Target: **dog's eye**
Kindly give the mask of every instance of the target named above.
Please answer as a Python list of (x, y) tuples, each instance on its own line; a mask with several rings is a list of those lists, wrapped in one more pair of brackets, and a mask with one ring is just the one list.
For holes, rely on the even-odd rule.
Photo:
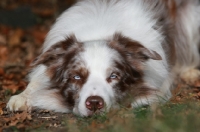
[(115, 74), (111, 74), (110, 79), (116, 79), (118, 76)]
[(82, 78), (80, 76), (76, 75), (73, 77), (75, 80), (80, 80)]

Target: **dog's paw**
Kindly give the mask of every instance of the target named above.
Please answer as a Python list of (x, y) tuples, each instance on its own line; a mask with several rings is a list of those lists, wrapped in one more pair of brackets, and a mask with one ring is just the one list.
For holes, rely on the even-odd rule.
[(24, 94), (20, 94), (18, 95), (12, 96), (7, 104), (7, 109), (9, 109), (11, 111), (27, 111), (28, 109), (27, 103), (27, 99), (26, 96), (22, 95)]
[(180, 76), (183, 81), (187, 83), (186, 84), (194, 86), (199, 85), (200, 86), (199, 82), (200, 80), (200, 70), (196, 69), (189, 69), (187, 70), (183, 72), (182, 72)]

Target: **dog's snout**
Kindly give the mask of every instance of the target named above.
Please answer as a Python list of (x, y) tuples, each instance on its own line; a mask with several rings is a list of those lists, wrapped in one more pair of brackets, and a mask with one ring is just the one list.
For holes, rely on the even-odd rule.
[(86, 102), (86, 108), (89, 109), (89, 110), (94, 112), (103, 108), (104, 106), (104, 100), (99, 96), (91, 96), (87, 98), (85, 104)]

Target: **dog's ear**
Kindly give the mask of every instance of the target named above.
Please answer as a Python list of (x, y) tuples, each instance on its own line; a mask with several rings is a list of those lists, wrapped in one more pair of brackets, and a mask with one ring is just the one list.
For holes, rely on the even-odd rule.
[[(129, 57), (142, 60), (143, 61), (150, 59), (157, 60), (162, 60), (162, 57), (155, 51), (148, 49), (142, 45), (138, 42), (130, 39), (130, 38), (122, 36), (122, 35), (118, 33), (114, 35), (114, 42), (113, 42), (115, 46), (114, 45), (115, 49), (119, 50), (128, 57)], [(112, 47), (112, 44), (111, 45)]]
[(149, 59), (158, 60), (162, 60), (161, 56), (156, 52), (152, 50), (148, 50), (147, 48), (140, 48), (138, 52), (137, 51), (138, 56), (136, 57), (143, 59)]
[(80, 47), (78, 42), (75, 36), (73, 35), (70, 36), (65, 39), (65, 40), (53, 45), (54, 46), (51, 46), (48, 50), (44, 52), (40, 55), (32, 62), (31, 66), (35, 66), (41, 64), (47, 65), (48, 66), (55, 63), (63, 56), (64, 56), (72, 50), (76, 48), (76, 47)]

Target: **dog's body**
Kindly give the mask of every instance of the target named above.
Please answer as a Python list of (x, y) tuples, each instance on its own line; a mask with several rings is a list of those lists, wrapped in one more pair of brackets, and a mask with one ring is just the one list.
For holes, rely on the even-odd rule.
[(59, 18), (48, 34), (44, 45), (42, 54), (32, 63), (34, 67), (29, 76), (29, 84), (24, 92), (11, 98), (7, 106), (11, 110), (26, 110), (33, 107), (42, 108), (59, 112), (73, 112), (78, 115), (87, 116), (97, 112), (107, 111), (111, 108), (118, 108), (119, 104), (126, 105), (130, 103), (132, 107), (166, 101), (171, 97), (171, 87), (174, 77), (182, 72), (183, 77), (190, 73), (195, 73), (195, 76), (200, 76), (199, 71), (193, 69), (199, 66), (200, 62), (199, 55), (199, 48), (200, 38), (199, 34), (200, 20), (199, 14), (200, 8), (198, 0), (85, 0), (78, 3), (63, 13)]

